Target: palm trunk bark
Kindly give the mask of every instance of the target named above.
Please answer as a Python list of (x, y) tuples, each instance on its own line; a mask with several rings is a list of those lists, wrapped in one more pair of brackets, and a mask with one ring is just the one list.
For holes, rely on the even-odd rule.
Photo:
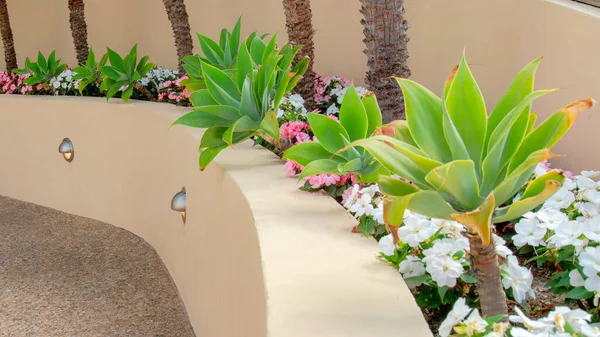
[(497, 315), (505, 315), (507, 318), (508, 311), (506, 297), (501, 281), (501, 276), (497, 253), (496, 252), (494, 243), (492, 237), (490, 244), (484, 246), (479, 234), (469, 230), (467, 236), (469, 240), (472, 260), (472, 264), (475, 270), (477, 279), (477, 288), (480, 300), (482, 312), (484, 316), (489, 317)]
[(184, 0), (163, 0), (164, 5), (170, 22), (171, 24), (174, 36), (178, 59), (178, 68), (180, 75), (184, 75), (185, 71), (182, 66), (182, 57), (193, 54), (193, 44), (189, 22), (189, 18), (187, 12)]
[(11, 71), (19, 67), (17, 62), (12, 31), (9, 19), (7, 4), (6, 0), (0, 0), (0, 34), (2, 39), (4, 52), (6, 70)]
[(148, 100), (153, 102), (156, 101), (156, 100), (150, 91), (144, 87), (144, 86), (139, 83), (136, 82), (134, 85), (134, 88), (144, 94)]
[(315, 98), (315, 75), (313, 71), (313, 63), (315, 58), (314, 53), (314, 40), (313, 42), (314, 31), (312, 23), (312, 16), (310, 0), (283, 0), (283, 4), (286, 20), (286, 26), (289, 42), (293, 45), (300, 45), (302, 46), (295, 58), (295, 63), (308, 56), (310, 60), (307, 71), (294, 90), (304, 98), (306, 107), (309, 111), (314, 109), (316, 105)]
[(85, 19), (84, 3), (83, 0), (68, 0), (68, 6), (70, 13), (69, 18), (71, 31), (75, 48), (77, 60), (80, 65), (85, 65), (88, 55), (89, 47), (88, 49), (87, 34), (87, 25)]
[(408, 78), (411, 74), (407, 61), (409, 57), (407, 47), (409, 39), (407, 34), (408, 24), (405, 18), (404, 0), (361, 0), (361, 11), (364, 17), (361, 21), (364, 27), (364, 42), (366, 46), (365, 53), (368, 59), (367, 63), (368, 69), (365, 80), (370, 90), (376, 94), (381, 109), (384, 122), (389, 122), (399, 119), (405, 119), (404, 104), (402, 93), (397, 83), (392, 77)]

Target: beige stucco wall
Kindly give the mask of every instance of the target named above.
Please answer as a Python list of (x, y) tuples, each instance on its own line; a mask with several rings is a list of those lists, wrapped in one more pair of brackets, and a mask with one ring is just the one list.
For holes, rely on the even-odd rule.
[[(468, 59), (485, 95), (489, 107), (493, 106), (510, 82), (512, 76), (529, 61), (539, 56), (546, 57), (540, 68), (537, 84), (538, 88), (562, 88), (558, 92), (541, 99), (533, 107), (544, 116), (574, 100), (591, 96), (600, 99), (600, 44), (596, 43), (600, 35), (600, 10), (568, 0), (406, 0), (407, 15), (410, 25), (410, 67), (415, 79), (438, 93), (449, 71), (459, 60), (463, 47), (467, 48)], [(86, 0), (86, 8), (90, 45), (97, 50), (103, 50), (108, 45), (124, 53), (135, 43), (139, 43), (139, 52), (149, 55), (155, 63), (171, 67), (175, 66), (175, 53), (169, 24), (160, 0)], [(316, 52), (316, 70), (322, 73), (342, 75), (362, 84), (365, 70), (365, 60), (358, 0), (313, 0)], [(75, 58), (69, 28), (66, 0), (8, 0), (18, 57), (20, 62), (27, 56), (35, 56), (38, 49), (47, 53), (54, 49), (66, 61), (73, 65)], [(216, 37), (221, 27), (232, 27), (238, 15), (244, 15), (244, 31), (278, 32), (285, 38), (284, 17), (280, 0), (211, 0), (207, 1), (186, 1), (193, 31)], [(573, 170), (600, 169), (600, 157), (592, 155), (596, 143), (589, 138), (600, 126), (600, 117), (592, 112), (580, 117), (573, 130), (556, 148), (556, 152), (569, 155), (556, 161), (559, 165)], [(0, 68), (4, 67), (2, 58)]]
[[(167, 104), (130, 101), (127, 105), (112, 99), (109, 103), (100, 98), (0, 95), (0, 173), (0, 194), (100, 220), (124, 228), (145, 239), (155, 248), (164, 262), (180, 292), (196, 334), (205, 337), (301, 337), (312, 336), (335, 337), (362, 336), (428, 337), (432, 336), (418, 307), (398, 272), (375, 259), (378, 251), (376, 242), (350, 232), (355, 223), (333, 199), (300, 191), (295, 179), (286, 176), (281, 161), (273, 154), (248, 142), (226, 151), (203, 172), (198, 170), (198, 144), (203, 130), (169, 125), (186, 110)], [(183, 185), (187, 190), (187, 224), (182, 224), (179, 214), (170, 209), (171, 198)], [(73, 140), (76, 155), (70, 164), (56, 151), (64, 136)]]

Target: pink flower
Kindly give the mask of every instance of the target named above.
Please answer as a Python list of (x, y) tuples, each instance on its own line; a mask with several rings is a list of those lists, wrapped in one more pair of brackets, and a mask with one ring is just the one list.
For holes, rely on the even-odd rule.
[(342, 198), (342, 204), (345, 205), (347, 203), (348, 199), (351, 195), (353, 192), (353, 186), (349, 186), (343, 193)]
[(296, 175), (303, 170), (303, 167), (297, 163), (293, 161), (290, 160), (286, 162), (284, 168), (288, 176), (294, 176)]
[(330, 114), (326, 116), (328, 116), (328, 117), (334, 120), (339, 121), (339, 119), (335, 116)]
[(181, 77), (174, 82), (176, 86), (180, 86), (182, 81), (188, 79), (188, 77), (189, 76), (185, 75)]
[(315, 175), (307, 178), (306, 179), (309, 183), (313, 189), (315, 189), (320, 188), (323, 184), (322, 180), (321, 175)]
[(574, 174), (570, 171), (563, 171), (564, 176), (570, 179), (574, 179)]
[(189, 98), (191, 94), (191, 92), (186, 90), (183, 90), (180, 95), (181, 98), (182, 96), (182, 99), (189, 99)]
[(307, 133), (301, 132), (296, 135), (296, 137), (297, 143), (301, 143), (310, 141), (310, 137)]
[(158, 96), (158, 100), (160, 101), (164, 99), (167, 95), (167, 93), (159, 93)]
[(340, 180), (340, 176), (335, 174), (321, 174), (321, 181), (325, 186), (336, 185)]
[(342, 186), (349, 182), (353, 185), (356, 184), (356, 178), (355, 174), (351, 173), (349, 174), (348, 174), (340, 176), (340, 180), (338, 183), (338, 185)]
[(43, 85), (41, 83), (37, 85), (36, 88), (37, 91), (41, 91), (43, 89)]
[(280, 132), (282, 137), (286, 138), (291, 139), (295, 137), (300, 133), (309, 128), (308, 124), (304, 122), (295, 121), (293, 122), (288, 122), (284, 124), (280, 127)]
[(168, 98), (171, 100), (176, 100), (178, 96), (173, 92), (171, 92), (168, 94)]
[(164, 88), (165, 88), (169, 87), (172, 83), (172, 81), (165, 81), (162, 86)]

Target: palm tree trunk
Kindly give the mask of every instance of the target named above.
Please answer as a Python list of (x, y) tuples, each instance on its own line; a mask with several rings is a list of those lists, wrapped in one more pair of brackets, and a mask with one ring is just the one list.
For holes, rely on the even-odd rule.
[(295, 58), (295, 63), (308, 56), (310, 60), (307, 71), (297, 85), (295, 91), (305, 99), (305, 106), (309, 111), (314, 109), (316, 105), (315, 98), (315, 75), (313, 71), (313, 63), (315, 58), (314, 53), (314, 40), (313, 42), (314, 31), (312, 23), (312, 16), (310, 0), (283, 0), (283, 5), (286, 18), (286, 27), (290, 44), (302, 46)]
[(469, 241), (472, 260), (472, 265), (475, 269), (477, 280), (477, 288), (480, 300), (482, 312), (484, 316), (489, 317), (497, 315), (508, 315), (506, 295), (502, 286), (500, 269), (497, 255), (492, 237), (490, 244), (484, 246), (480, 236), (476, 233), (469, 230), (467, 234)]
[(404, 0), (360, 0), (362, 6), (360, 10), (364, 17), (361, 21), (364, 27), (364, 42), (366, 46), (365, 53), (368, 59), (368, 69), (365, 80), (370, 90), (376, 94), (382, 113), (384, 124), (399, 119), (405, 119), (404, 106), (404, 100), (400, 88), (390, 76), (405, 78), (411, 76), (407, 61), (409, 57), (407, 47), (409, 39), (407, 34), (408, 24), (405, 18)]
[(18, 68), (14, 43), (12, 31), (10, 24), (7, 5), (6, 0), (0, 0), (0, 34), (2, 39), (5, 59), (5, 66), (8, 71)]
[(182, 57), (193, 54), (193, 43), (190, 30), (189, 19), (184, 1), (185, 0), (163, 0), (163, 1), (169, 20), (171, 24), (174, 36), (178, 59), (178, 67), (180, 75), (184, 75), (185, 71), (182, 66)]
[(88, 55), (87, 26), (85, 19), (84, 3), (83, 0), (68, 0), (68, 6), (70, 13), (69, 18), (71, 31), (74, 43), (77, 58), (79, 65), (85, 65)]

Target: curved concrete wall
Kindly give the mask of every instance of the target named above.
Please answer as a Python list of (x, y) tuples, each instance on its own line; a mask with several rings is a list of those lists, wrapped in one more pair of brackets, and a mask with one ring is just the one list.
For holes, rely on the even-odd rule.
[[(349, 231), (354, 222), (330, 197), (313, 195), (298, 190), (295, 179), (286, 177), (280, 160), (268, 151), (246, 143), (226, 152), (202, 173), (197, 167), (198, 145), (202, 130), (169, 125), (186, 110), (167, 104), (137, 102), (123, 103), (93, 98), (0, 95), (0, 194), (107, 222), (131, 231), (152, 244), (163, 260), (177, 286), (197, 335), (209, 337), (404, 336), (409, 337), (432, 336), (412, 296), (397, 272), (376, 260), (377, 244)], [(187, 190), (187, 224), (182, 224), (179, 214), (170, 209), (171, 198), (183, 185)], [(70, 164), (56, 151), (63, 137), (69, 137), (74, 144), (75, 158)]]

